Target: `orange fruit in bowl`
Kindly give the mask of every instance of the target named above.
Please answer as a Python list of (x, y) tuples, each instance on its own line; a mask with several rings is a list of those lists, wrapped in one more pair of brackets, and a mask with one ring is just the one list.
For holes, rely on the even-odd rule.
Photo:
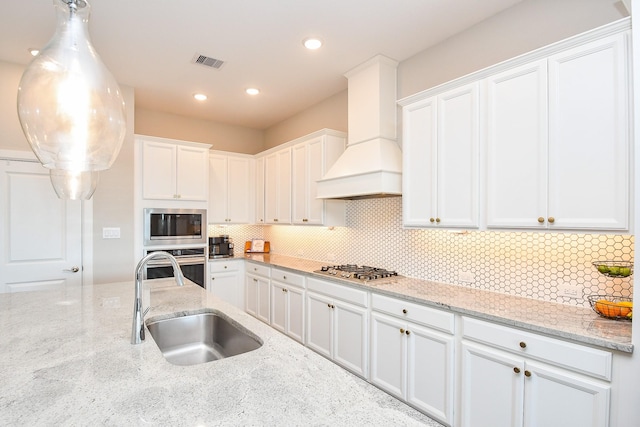
[(633, 303), (629, 301), (621, 301), (616, 304), (617, 308), (618, 306), (620, 310), (620, 312), (619, 316), (624, 317), (629, 317), (629, 315), (632, 311), (633, 307)]
[(597, 311), (603, 315), (609, 317), (617, 317), (621, 316), (621, 307), (610, 301), (605, 299), (601, 299), (595, 302), (595, 307), (596, 311)]

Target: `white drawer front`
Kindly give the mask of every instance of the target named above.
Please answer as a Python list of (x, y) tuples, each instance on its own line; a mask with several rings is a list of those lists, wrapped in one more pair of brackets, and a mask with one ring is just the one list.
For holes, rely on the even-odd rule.
[(270, 272), (271, 268), (268, 266), (260, 264), (249, 262), (247, 262), (246, 267), (246, 273), (263, 276), (266, 277), (270, 277)]
[(272, 268), (271, 273), (271, 279), (279, 282), (285, 284), (290, 284), (299, 287), (304, 288), (305, 277), (302, 275), (294, 273), (293, 272), (276, 268)]
[(462, 329), (463, 337), (519, 354), (529, 358), (535, 359), (570, 370), (611, 381), (612, 353), (544, 336), (467, 317), (463, 317)]
[(242, 266), (242, 260), (233, 261), (229, 260), (220, 260), (216, 261), (209, 261), (209, 269), (211, 273), (215, 273), (233, 271), (239, 271)]
[(313, 278), (308, 278), (307, 283), (307, 289), (352, 303), (366, 308), (368, 304), (367, 300), (368, 294), (366, 291), (355, 289), (345, 285), (335, 284), (331, 282), (320, 280)]
[(455, 332), (455, 316), (451, 313), (398, 299), (385, 296), (373, 293), (372, 296), (372, 309), (403, 319), (417, 323), (452, 334)]

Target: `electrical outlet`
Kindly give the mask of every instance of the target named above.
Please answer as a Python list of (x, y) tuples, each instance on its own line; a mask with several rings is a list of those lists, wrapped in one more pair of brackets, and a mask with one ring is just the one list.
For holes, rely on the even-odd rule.
[(474, 283), (475, 281), (475, 276), (472, 272), (466, 271), (459, 271), (458, 276), (458, 281), (468, 283)]
[(583, 298), (583, 285), (576, 285), (563, 283), (558, 285), (558, 296), (563, 297), (567, 297), (575, 299)]
[(337, 257), (336, 258), (336, 254), (332, 253), (327, 253), (327, 261), (331, 262), (335, 262)]
[(119, 239), (120, 237), (120, 228), (118, 227), (115, 228), (103, 227), (102, 232), (103, 230), (103, 239)]

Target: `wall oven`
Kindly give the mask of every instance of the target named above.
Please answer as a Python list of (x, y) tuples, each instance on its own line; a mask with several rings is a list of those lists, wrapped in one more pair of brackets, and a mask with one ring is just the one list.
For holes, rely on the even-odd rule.
[(207, 221), (205, 209), (176, 209), (144, 208), (144, 246), (157, 245), (166, 245), (164, 246), (189, 244), (192, 245), (207, 245)]
[[(206, 289), (205, 280), (206, 258), (205, 247), (197, 248), (169, 249), (157, 249), (167, 252), (175, 257), (185, 277), (200, 286)], [(145, 279), (151, 279), (173, 277), (173, 269), (171, 263), (166, 259), (152, 259), (146, 264)], [(145, 250), (145, 256), (150, 253), (157, 251), (155, 250)]]

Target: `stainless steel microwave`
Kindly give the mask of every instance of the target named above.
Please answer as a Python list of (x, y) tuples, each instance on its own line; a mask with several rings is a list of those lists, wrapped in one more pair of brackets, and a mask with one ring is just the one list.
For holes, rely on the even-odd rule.
[(202, 209), (174, 209), (144, 208), (144, 245), (160, 245), (207, 244), (207, 225), (206, 210)]

